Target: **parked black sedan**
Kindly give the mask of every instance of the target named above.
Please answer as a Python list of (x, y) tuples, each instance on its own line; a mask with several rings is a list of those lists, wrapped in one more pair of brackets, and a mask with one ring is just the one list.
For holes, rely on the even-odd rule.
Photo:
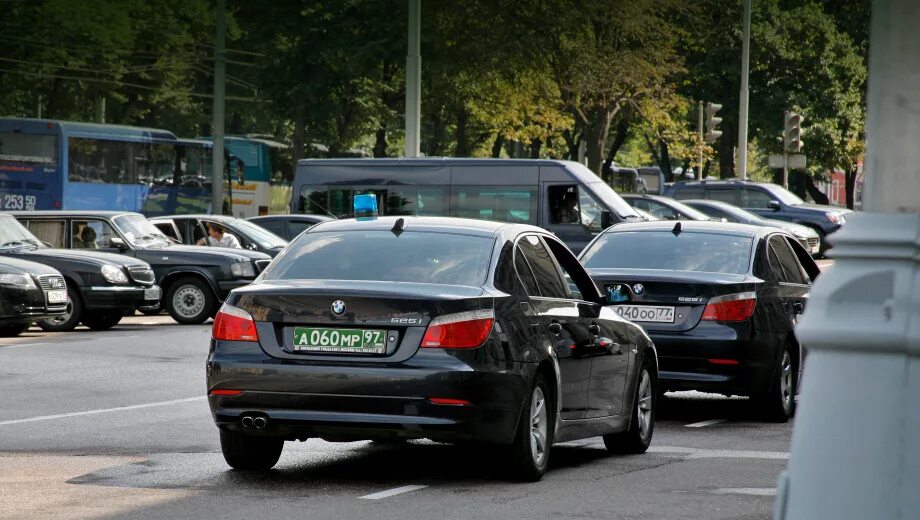
[(154, 217), (149, 220), (165, 235), (183, 244), (190, 245), (209, 245), (207, 227), (210, 223), (218, 226), (224, 233), (228, 233), (237, 238), (242, 248), (267, 254), (273, 258), (288, 245), (288, 241), (260, 226), (243, 219), (239, 219), (231, 216), (213, 215), (175, 215)]
[(270, 215), (251, 217), (246, 220), (264, 228), (288, 241), (292, 240), (303, 231), (321, 222), (329, 221), (335, 219), (326, 216), (309, 214), (289, 214), (287, 215)]
[[(249, 284), (271, 260), (267, 255), (246, 249), (191, 247), (172, 243), (141, 214), (117, 211), (84, 211), (59, 210), (45, 211), (13, 212), (17, 219), (42, 234), (55, 247), (68, 247), (82, 251), (90, 250), (111, 252), (134, 257), (149, 263), (153, 270), (150, 276), (150, 283), (156, 282), (164, 290), (163, 306), (177, 323), (190, 324), (202, 323), (215, 313), (220, 303), (232, 289)], [(158, 312), (159, 304), (151, 311)]]
[(795, 322), (804, 309), (811, 284), (819, 272), (816, 264), (794, 237), (776, 228), (712, 222), (650, 222), (614, 226), (597, 237), (579, 257), (621, 316), (643, 324), (659, 350), (661, 390), (689, 389), (754, 397), (769, 420), (786, 421), (795, 411), (794, 397), (802, 364), (802, 350), (793, 332)]
[(64, 315), (67, 304), (67, 290), (65, 280), (59, 271), (43, 264), (0, 256), (0, 337), (16, 336), (28, 328), (30, 324), (36, 321)]
[(538, 480), (546, 470), (551, 444), (600, 434), (611, 451), (639, 453), (647, 450), (653, 434), (657, 381), (656, 349), (643, 330), (603, 305), (603, 297), (573, 254), (551, 234), (532, 226), (448, 218), (388, 217), (370, 221), (343, 220), (321, 223), (299, 236), (251, 286), (234, 290), (216, 316), (207, 367), (208, 400), (220, 433), (223, 455), (230, 466), (239, 469), (268, 469), (278, 461), (284, 442), (319, 437), (332, 441), (396, 438), (429, 438), (444, 441), (482, 441), (507, 445), (510, 466), (521, 479)]
[[(160, 304), (161, 290), (155, 283), (154, 274), (149, 264), (141, 260), (120, 255), (93, 251), (72, 251), (50, 248), (9, 214), (0, 214), (0, 256), (19, 258), (44, 264), (59, 270), (66, 280), (67, 299), (65, 314), (38, 321), (39, 326), (48, 331), (70, 331), (81, 322), (92, 329), (107, 329), (117, 325), (125, 314), (133, 314), (135, 310), (156, 307)], [(33, 229), (45, 238), (54, 239), (57, 233), (55, 225), (45, 227), (37, 226)]]

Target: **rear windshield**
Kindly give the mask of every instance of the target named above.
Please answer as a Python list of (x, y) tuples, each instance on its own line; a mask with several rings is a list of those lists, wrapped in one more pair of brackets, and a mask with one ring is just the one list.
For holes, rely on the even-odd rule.
[(366, 280), (428, 283), (454, 285), (481, 286), (486, 280), (494, 238), (447, 233), (405, 231), (398, 237), (389, 231), (345, 231), (341, 232), (316, 232), (303, 234), (291, 244), (285, 252), (277, 258), (264, 273), (262, 280), (323, 279), (346, 280)]
[(748, 272), (753, 239), (746, 236), (696, 232), (684, 232), (676, 236), (669, 231), (632, 231), (605, 233), (582, 254), (581, 261), (588, 268), (625, 268), (671, 270), (743, 274)]

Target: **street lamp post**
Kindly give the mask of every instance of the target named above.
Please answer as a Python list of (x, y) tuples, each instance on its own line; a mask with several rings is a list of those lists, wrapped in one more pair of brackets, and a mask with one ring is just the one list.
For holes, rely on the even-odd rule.
[(913, 0), (876, 0), (872, 5), (869, 69), (865, 212), (852, 215), (842, 230), (831, 237), (835, 264), (818, 278), (812, 289), (808, 307), (795, 333), (808, 352), (788, 471), (779, 479), (775, 519), (859, 519), (874, 518), (897, 519), (920, 518), (920, 441), (920, 237), (920, 116), (920, 68), (916, 57), (920, 55), (920, 4)]
[(744, 0), (743, 27), (742, 58), (742, 68), (739, 111), (738, 150), (738, 163), (739, 175), (742, 180), (747, 180), (747, 152), (748, 130), (748, 107), (749, 89), (748, 85), (749, 71), (750, 23), (751, 11), (751, 0)]

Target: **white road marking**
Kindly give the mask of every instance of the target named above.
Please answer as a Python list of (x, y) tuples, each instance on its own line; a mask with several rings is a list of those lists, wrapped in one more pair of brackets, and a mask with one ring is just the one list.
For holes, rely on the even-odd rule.
[(25, 423), (88, 415), (140, 409), (154, 407), (167, 406), (171, 405), (204, 400), (207, 396), (199, 396), (197, 397), (157, 402), (134, 405), (119, 407), (84, 411), (34, 417), (4, 421), (0, 421), (0, 426)]
[(716, 494), (733, 494), (759, 496), (776, 496), (776, 488), (719, 488), (712, 492)]
[(50, 345), (52, 343), (27, 343), (25, 344), (17, 344), (5, 346), (0, 346), (0, 353), (4, 350), (12, 349), (29, 347), (40, 346)]
[(653, 453), (672, 454), (689, 459), (720, 458), (745, 458), (779, 460), (789, 460), (789, 452), (754, 451), (748, 450), (705, 449), (670, 446), (656, 446), (652, 445), (648, 451)]
[(696, 428), (700, 428), (722, 423), (727, 421), (725, 419), (714, 419), (710, 420), (694, 423), (685, 425), (687, 427)]
[(381, 499), (396, 495), (421, 489), (427, 488), (427, 485), (408, 485), (367, 495), (360, 497), (362, 499), (374, 500)]

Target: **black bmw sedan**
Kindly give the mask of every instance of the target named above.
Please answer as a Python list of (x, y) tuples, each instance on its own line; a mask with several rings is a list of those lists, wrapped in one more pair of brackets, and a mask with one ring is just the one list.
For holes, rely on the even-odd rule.
[(659, 350), (661, 391), (690, 389), (717, 393), (752, 396), (767, 419), (784, 422), (795, 412), (795, 394), (802, 364), (802, 350), (792, 332), (798, 316), (803, 312), (812, 281), (819, 273), (817, 265), (794, 237), (774, 227), (712, 222), (650, 222), (615, 226), (598, 236), (579, 257), (619, 314), (643, 325)]
[(640, 453), (648, 449), (653, 433), (658, 371), (655, 347), (643, 330), (605, 306), (600, 292), (569, 249), (546, 231), (532, 226), (447, 218), (388, 217), (369, 221), (343, 220), (320, 223), (301, 235), (250, 286), (234, 290), (216, 316), (207, 366), (208, 397), (227, 463), (235, 469), (269, 469), (278, 461), (284, 442), (319, 437), (330, 441), (423, 438), (452, 442), (475, 441), (506, 445), (510, 468), (523, 480), (537, 480), (545, 473), (552, 443), (601, 435), (610, 451)]

